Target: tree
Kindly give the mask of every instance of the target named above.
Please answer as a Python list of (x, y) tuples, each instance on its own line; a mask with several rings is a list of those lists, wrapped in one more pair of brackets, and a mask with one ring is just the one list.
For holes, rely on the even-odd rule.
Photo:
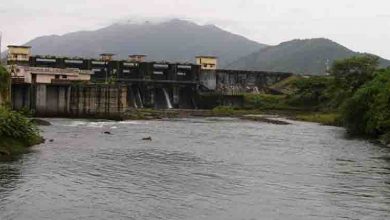
[(10, 91), (9, 90), (11, 77), (7, 70), (2, 66), (0, 64), (0, 105), (7, 103), (9, 100)]
[(374, 78), (374, 74), (377, 69), (379, 65), (379, 57), (372, 55), (365, 55), (363, 56), (356, 56), (349, 58), (341, 60), (335, 61), (332, 67), (331, 72), (335, 79), (336, 86), (345, 91), (352, 93), (356, 91), (360, 86)]
[(331, 78), (324, 76), (312, 76), (314, 77), (304, 78), (294, 81), (293, 84), (296, 90), (290, 97), (289, 103), (295, 105), (310, 107), (319, 107), (324, 104), (330, 99), (328, 95), (327, 90), (329, 86), (332, 81)]
[(379, 136), (390, 132), (390, 69), (383, 70), (375, 71), (375, 78), (361, 87), (350, 99), (348, 99), (343, 107), (342, 114), (342, 118), (345, 126), (350, 133), (360, 135)]

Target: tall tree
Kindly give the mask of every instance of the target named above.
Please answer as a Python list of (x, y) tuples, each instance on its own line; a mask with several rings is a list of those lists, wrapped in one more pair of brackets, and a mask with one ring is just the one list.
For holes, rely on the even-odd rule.
[(354, 92), (365, 83), (373, 79), (375, 72), (379, 66), (379, 59), (377, 56), (369, 55), (363, 56), (356, 56), (342, 60), (335, 61), (332, 67), (331, 72), (335, 77), (336, 85), (340, 88), (346, 91)]

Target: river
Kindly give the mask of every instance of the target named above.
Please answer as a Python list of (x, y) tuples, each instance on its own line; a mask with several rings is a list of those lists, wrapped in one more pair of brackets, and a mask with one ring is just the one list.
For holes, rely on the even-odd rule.
[[(189, 219), (298, 219), (390, 219), (390, 149), (366, 141), (346, 138), (344, 129), (303, 122), (294, 122), (290, 125), (277, 125), (224, 118), (197, 118), (165, 121), (127, 121), (123, 122), (58, 119), (49, 119), (53, 125), (41, 128), (48, 142), (33, 148), (31, 152), (15, 160), (0, 162), (0, 219)], [(141, 140), (150, 136), (152, 141)]]

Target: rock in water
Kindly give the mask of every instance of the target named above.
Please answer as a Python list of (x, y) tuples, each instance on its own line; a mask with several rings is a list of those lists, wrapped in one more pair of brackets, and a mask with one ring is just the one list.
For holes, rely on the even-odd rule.
[(38, 125), (43, 126), (50, 126), (51, 124), (51, 123), (45, 120), (36, 118), (32, 118), (34, 119), (31, 119), (31, 122)]
[(152, 141), (152, 137), (148, 136), (150, 137), (143, 138), (142, 140), (147, 141)]

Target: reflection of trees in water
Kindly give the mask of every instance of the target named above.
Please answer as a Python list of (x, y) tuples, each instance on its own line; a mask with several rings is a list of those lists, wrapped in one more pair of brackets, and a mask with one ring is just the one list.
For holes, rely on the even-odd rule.
[(17, 186), (20, 181), (22, 164), (21, 156), (17, 156), (19, 157), (5, 158), (1, 158), (0, 161), (0, 203), (2, 202), (1, 200), (5, 198), (9, 192), (13, 191)]

